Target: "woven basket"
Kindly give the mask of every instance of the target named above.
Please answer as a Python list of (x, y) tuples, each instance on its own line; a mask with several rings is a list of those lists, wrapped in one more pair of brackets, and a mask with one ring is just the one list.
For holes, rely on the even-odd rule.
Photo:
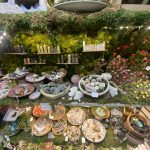
[(39, 119), (43, 119), (41, 118), (38, 119), (34, 122), (33, 122), (31, 126), (32, 134), (34, 134), (36, 136), (43, 136), (47, 134), (51, 131), (53, 125), (51, 120), (47, 119), (47, 124), (44, 130), (40, 131), (37, 131), (34, 126), (35, 123), (39, 121)]
[[(55, 121), (63, 119), (65, 119), (66, 115), (65, 113), (66, 109), (63, 105), (57, 105), (56, 104), (55, 109), (54, 111), (49, 111), (49, 117), (50, 119)], [(58, 111), (61, 110), (63, 111), (59, 114), (55, 113)]]
[[(140, 115), (136, 114), (131, 114), (133, 115), (129, 115), (124, 125), (125, 125), (126, 128), (134, 135), (140, 138), (144, 138), (150, 136), (150, 121), (144, 117)], [(147, 131), (144, 135), (144, 133), (142, 134), (136, 130), (131, 126), (131, 119), (132, 117), (136, 117), (144, 121), (145, 123), (149, 128), (148, 133)]]
[(66, 90), (56, 95), (54, 94), (46, 94), (43, 90), (42, 88), (40, 91), (46, 98), (53, 100), (58, 99), (61, 97), (62, 97), (68, 93), (70, 89), (70, 86), (68, 86)]
[[(58, 120), (60, 121), (56, 121), (55, 123), (53, 121), (53, 124), (52, 130), (53, 134), (58, 136), (64, 134), (66, 132), (67, 128), (67, 120)], [(56, 132), (55, 125), (54, 124), (59, 123), (58, 124), (60, 123), (58, 122), (63, 122), (64, 126), (64, 130), (58, 133)]]

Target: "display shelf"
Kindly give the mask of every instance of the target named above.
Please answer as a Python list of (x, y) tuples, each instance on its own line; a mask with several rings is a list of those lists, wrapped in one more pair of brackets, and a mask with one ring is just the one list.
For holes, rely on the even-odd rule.
[[(38, 54), (36, 55), (60, 55), (62, 53), (37, 53), (35, 54), (34, 55)], [(27, 55), (27, 53), (4, 53), (7, 55)]]
[(65, 65), (71, 65), (80, 64), (78, 63), (57, 63), (58, 65), (62, 65), (60, 64)]
[(28, 53), (5, 53), (3, 54), (10, 55), (26, 55)]
[(108, 50), (104, 50), (102, 51), (83, 51), (81, 52), (86, 53), (97, 52), (106, 52)]
[(37, 55), (60, 55), (62, 53), (37, 53)]
[(45, 63), (24, 63), (24, 65), (43, 65), (47, 63)]

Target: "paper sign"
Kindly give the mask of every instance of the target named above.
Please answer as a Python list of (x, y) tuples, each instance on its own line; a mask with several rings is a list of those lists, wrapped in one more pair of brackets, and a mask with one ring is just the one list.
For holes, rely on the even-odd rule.
[(41, 106), (42, 110), (52, 110), (52, 107), (48, 104), (50, 103), (40, 103), (40, 108)]
[(96, 92), (92, 92), (91, 95), (93, 98), (98, 98), (98, 93)]

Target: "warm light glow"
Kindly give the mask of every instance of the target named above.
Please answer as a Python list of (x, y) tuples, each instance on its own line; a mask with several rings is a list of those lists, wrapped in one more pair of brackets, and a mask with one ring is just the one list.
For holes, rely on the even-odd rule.
[(3, 34), (3, 36), (4, 36), (8, 35), (6, 33), (6, 30)]
[(120, 30), (121, 30), (125, 27), (122, 26), (120, 26)]
[(149, 25), (147, 29), (150, 30), (150, 26)]
[(0, 36), (0, 40), (4, 39), (3, 38), (3, 36)]
[(127, 25), (126, 29), (130, 28), (128, 27)]

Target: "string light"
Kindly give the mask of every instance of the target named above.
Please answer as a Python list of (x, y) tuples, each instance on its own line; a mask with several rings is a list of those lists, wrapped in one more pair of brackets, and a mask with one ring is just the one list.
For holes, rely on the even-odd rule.
[(125, 27), (122, 26), (120, 26), (120, 30), (121, 30)]
[(149, 25), (147, 29), (150, 30), (150, 26)]
[(124, 28), (128, 29), (130, 27), (127, 26)]

